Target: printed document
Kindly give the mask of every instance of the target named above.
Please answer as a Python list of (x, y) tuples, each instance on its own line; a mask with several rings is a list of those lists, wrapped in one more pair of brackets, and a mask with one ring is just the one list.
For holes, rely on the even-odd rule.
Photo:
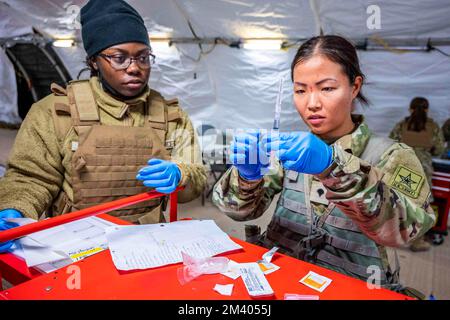
[(241, 249), (242, 247), (234, 242), (211, 220), (189, 220), (169, 223), (133, 226), (114, 226), (106, 230), (106, 236), (113, 261), (117, 269), (122, 270), (128, 270), (154, 268), (170, 264), (178, 263), (183, 261), (181, 253), (182, 251), (193, 257), (200, 258), (204, 258), (214, 256), (222, 253)]

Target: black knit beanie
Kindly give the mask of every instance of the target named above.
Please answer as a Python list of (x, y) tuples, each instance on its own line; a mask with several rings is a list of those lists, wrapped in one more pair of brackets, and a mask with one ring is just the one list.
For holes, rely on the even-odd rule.
[(132, 42), (138, 42), (150, 46), (149, 37), (143, 20), (137, 11), (123, 0), (91, 0), (81, 9), (80, 18), (82, 27), (81, 32), (84, 47), (89, 57), (90, 57), (111, 46), (123, 43)]

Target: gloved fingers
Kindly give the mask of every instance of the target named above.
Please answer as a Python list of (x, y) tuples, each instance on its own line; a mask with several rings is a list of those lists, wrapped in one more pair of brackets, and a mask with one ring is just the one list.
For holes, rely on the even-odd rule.
[(273, 151), (277, 151), (280, 150), (280, 141), (278, 140), (274, 141), (270, 141), (264, 144), (263, 145), (263, 150), (267, 153), (269, 153)]
[(156, 192), (157, 191), (161, 193), (171, 193), (176, 189), (176, 185), (173, 185), (165, 187), (160, 187), (156, 188)]
[(173, 178), (166, 178), (168, 179), (154, 180), (146, 180), (142, 183), (147, 187), (152, 188), (166, 187), (169, 186), (173, 184)]
[(167, 169), (169, 164), (166, 162), (162, 163), (161, 163), (144, 167), (139, 170), (138, 172), (137, 179), (144, 178), (149, 175), (158, 172), (163, 172)]
[(280, 158), (279, 158), (283, 165), (283, 167), (289, 170), (294, 170), (299, 172), (303, 172), (304, 164), (304, 163), (308, 157), (309, 150), (307, 149), (303, 149), (295, 153), (296, 150), (292, 151), (289, 151), (285, 152), (284, 156)]
[(284, 161), (288, 160), (288, 158), (286, 154), (289, 151), (285, 149), (280, 149), (276, 151), (276, 155), (279, 160), (283, 162)]
[(14, 222), (9, 222), (3, 219), (1, 219), (0, 222), (0, 229), (1, 231), (10, 229), (18, 226), (20, 225)]
[(304, 147), (308, 145), (304, 137), (296, 136), (298, 137), (287, 139), (281, 139), (279, 143), (279, 149), (292, 150), (297, 150), (297, 151), (304, 148)]
[(233, 153), (238, 154), (242, 154), (251, 152), (250, 151), (250, 146), (247, 144), (242, 143), (238, 142), (231, 144), (231, 149)]
[(21, 213), (18, 211), (14, 209), (5, 209), (0, 211), (0, 219), (3, 218), (21, 218), (23, 217)]
[(236, 135), (234, 140), (237, 142), (246, 144), (251, 145), (256, 145), (258, 141), (258, 135), (248, 134), (250, 133), (246, 133), (244, 134)]
[(295, 131), (293, 132), (288, 132), (280, 133), (280, 140), (285, 141), (297, 139), (309, 134), (308, 132), (300, 131)]
[(13, 241), (9, 241), (1, 243), (0, 244), (0, 253), (2, 253), (6, 252), (10, 249), (13, 244)]
[(143, 175), (139, 176), (142, 178), (139, 180), (156, 180), (165, 179), (169, 177), (171, 173), (171, 171), (166, 168), (166, 170), (152, 173), (151, 174)]
[(165, 187), (169, 186), (173, 184), (175, 180), (175, 174), (174, 176), (173, 174), (168, 177), (163, 179), (151, 180), (144, 180), (143, 184), (147, 187), (157, 188), (160, 187)]
[(276, 151), (279, 143), (278, 133), (272, 133), (264, 135), (263, 135), (260, 140), (259, 147), (260, 152), (262, 152), (266, 154), (268, 154), (272, 151)]
[(247, 157), (243, 154), (231, 154), (230, 156), (230, 160), (232, 164), (246, 164)]
[(263, 144), (268, 144), (273, 143), (279, 141), (280, 141), (279, 134), (269, 134), (271, 135), (266, 135), (262, 137), (261, 142)]
[(302, 158), (308, 149), (303, 147), (302, 145), (294, 144), (296, 145), (289, 147), (291, 148), (286, 148), (286, 145), (284, 145), (280, 144), (280, 149), (277, 153), (277, 157), (278, 157), (280, 161), (289, 161), (287, 160), (296, 161)]
[(282, 164), (285, 169), (290, 170), (296, 169), (298, 164), (296, 161), (286, 160), (288, 161), (284, 161)]

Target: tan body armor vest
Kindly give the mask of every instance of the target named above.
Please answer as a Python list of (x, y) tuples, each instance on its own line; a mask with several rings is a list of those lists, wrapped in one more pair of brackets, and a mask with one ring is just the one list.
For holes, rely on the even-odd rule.
[(414, 148), (419, 147), (429, 149), (433, 148), (433, 127), (431, 122), (427, 121), (426, 123), (425, 130), (419, 132), (410, 130), (408, 130), (408, 125), (406, 121), (402, 124), (401, 131), (401, 142), (406, 144), (409, 146)]
[[(148, 163), (150, 158), (170, 159), (170, 155), (165, 146), (165, 137), (168, 130), (168, 111), (166, 102), (159, 94), (152, 90), (145, 106), (145, 123), (143, 127), (114, 126), (101, 124), (97, 106), (89, 81), (73, 81), (66, 87), (70, 107), (56, 104), (54, 115), (56, 128), (62, 128), (60, 116), (69, 113), (71, 121), (70, 125), (78, 135), (78, 141), (72, 142), (72, 169), (71, 184), (73, 191), (73, 201), (71, 201), (62, 189), (52, 206), (52, 214), (57, 215), (78, 210), (151, 190), (136, 179), (137, 171)], [(161, 208), (162, 198), (144, 202), (109, 213), (134, 223), (156, 223), (164, 220)], [(57, 134), (64, 135), (69, 131), (70, 127)], [(177, 120), (172, 115), (171, 120)]]

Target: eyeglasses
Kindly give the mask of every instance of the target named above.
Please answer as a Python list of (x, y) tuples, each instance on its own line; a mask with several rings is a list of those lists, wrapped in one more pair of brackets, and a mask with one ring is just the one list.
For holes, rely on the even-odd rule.
[(140, 69), (149, 69), (155, 62), (155, 55), (149, 52), (136, 57), (128, 57), (130, 56), (120, 54), (110, 55), (100, 53), (98, 56), (102, 57), (110, 63), (111, 67), (117, 70), (125, 70), (130, 66), (133, 61), (135, 61)]

